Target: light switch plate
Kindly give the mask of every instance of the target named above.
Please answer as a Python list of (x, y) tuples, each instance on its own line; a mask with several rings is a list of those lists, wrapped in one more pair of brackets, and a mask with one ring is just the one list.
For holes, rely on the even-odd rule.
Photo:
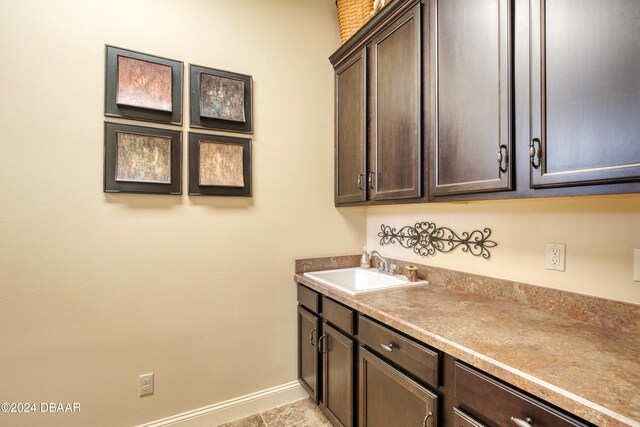
[(565, 272), (565, 256), (566, 246), (563, 244), (546, 244), (546, 268), (550, 270), (561, 271)]
[(639, 282), (640, 282), (640, 249), (634, 249), (634, 281)]

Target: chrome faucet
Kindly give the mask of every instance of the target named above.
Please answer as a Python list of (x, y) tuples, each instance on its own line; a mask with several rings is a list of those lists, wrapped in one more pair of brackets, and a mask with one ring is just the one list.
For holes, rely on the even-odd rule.
[(396, 266), (391, 264), (383, 257), (377, 252), (377, 251), (373, 250), (370, 255), (372, 259), (374, 256), (378, 258), (382, 265), (378, 269), (382, 272), (393, 274), (395, 273), (395, 270)]

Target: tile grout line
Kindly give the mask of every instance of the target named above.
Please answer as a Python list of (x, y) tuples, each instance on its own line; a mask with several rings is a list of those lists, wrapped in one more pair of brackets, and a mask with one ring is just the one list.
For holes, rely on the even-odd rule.
[(268, 424), (262, 415), (262, 413), (265, 411), (258, 413), (259, 418), (261, 419), (265, 427), (269, 427)]

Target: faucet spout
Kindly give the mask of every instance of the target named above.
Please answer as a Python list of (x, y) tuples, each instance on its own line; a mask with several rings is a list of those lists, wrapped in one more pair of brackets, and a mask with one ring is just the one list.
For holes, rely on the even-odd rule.
[(375, 250), (370, 253), (372, 259), (374, 256), (378, 258), (382, 265), (379, 269), (380, 270), (384, 272), (390, 272), (389, 264), (387, 260), (383, 257), (376, 251)]

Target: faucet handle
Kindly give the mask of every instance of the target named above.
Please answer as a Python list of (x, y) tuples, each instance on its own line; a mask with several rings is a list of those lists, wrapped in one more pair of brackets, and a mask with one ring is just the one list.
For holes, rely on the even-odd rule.
[(397, 269), (397, 265), (393, 264), (389, 264), (388, 271), (392, 274), (396, 274)]

